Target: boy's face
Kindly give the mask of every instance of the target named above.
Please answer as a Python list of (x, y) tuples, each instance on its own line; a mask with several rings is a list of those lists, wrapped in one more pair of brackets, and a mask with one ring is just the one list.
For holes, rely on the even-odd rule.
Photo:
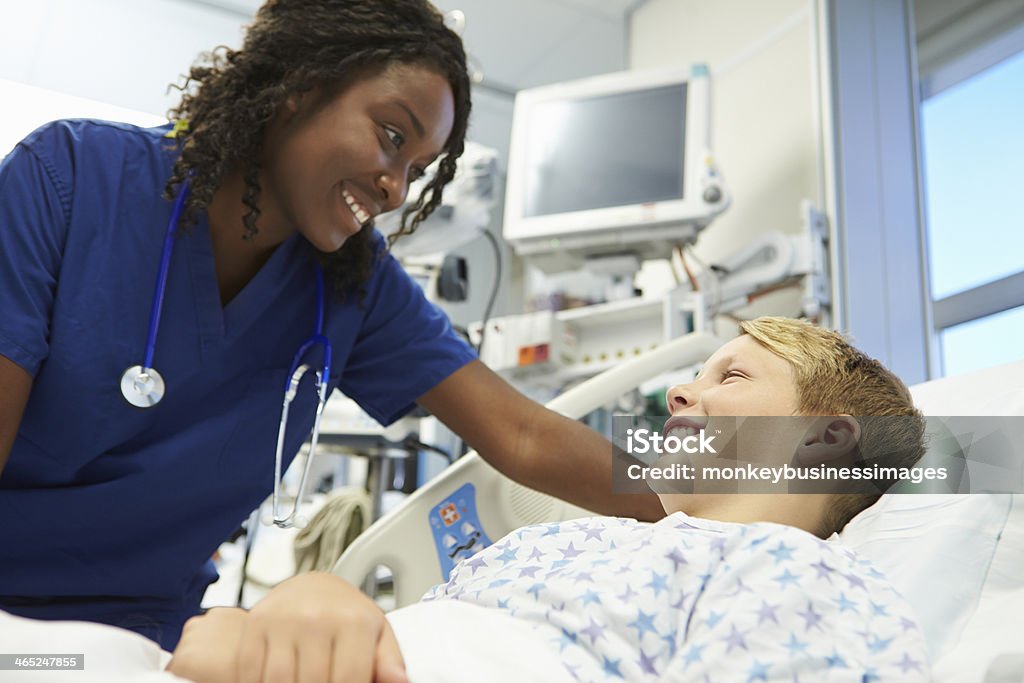
[(708, 359), (694, 381), (669, 388), (666, 396), (670, 414), (692, 419), (702, 427), (711, 416), (770, 416), (793, 415), (798, 412), (798, 392), (790, 364), (767, 349), (749, 335), (742, 335), (725, 344)]
[[(764, 464), (790, 461), (803, 434), (802, 420), (742, 420), (753, 416), (789, 416), (798, 414), (799, 398), (792, 368), (788, 362), (770, 351), (749, 335), (742, 335), (724, 345), (709, 358), (693, 382), (670, 387), (666, 396), (671, 416), (666, 422), (662, 433), (666, 437), (677, 429), (703, 429), (710, 434), (716, 434), (719, 463), (728, 460), (755, 461)], [(728, 493), (707, 482), (696, 481), (692, 493), (681, 493), (673, 485), (657, 492), (667, 513), (687, 509), (693, 502), (694, 494), (735, 495), (735, 487)], [(754, 452), (738, 454), (736, 450), (740, 442), (753, 446)], [(663, 466), (678, 456), (662, 456), (658, 466)]]

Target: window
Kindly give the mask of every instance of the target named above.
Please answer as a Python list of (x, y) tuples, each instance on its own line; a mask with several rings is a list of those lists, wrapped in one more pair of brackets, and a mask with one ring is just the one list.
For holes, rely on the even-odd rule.
[(936, 332), (941, 344), (943, 374), (955, 374), (1024, 358), (1024, 241), (1024, 212), (1022, 208), (1024, 170), (1024, 99), (1024, 50), (967, 77), (922, 101), (921, 122), (930, 281)]
[(943, 353), (943, 374), (951, 376), (1013, 361), (1024, 357), (1021, 349), (1024, 330), (1024, 306), (946, 328), (941, 334), (941, 342)]

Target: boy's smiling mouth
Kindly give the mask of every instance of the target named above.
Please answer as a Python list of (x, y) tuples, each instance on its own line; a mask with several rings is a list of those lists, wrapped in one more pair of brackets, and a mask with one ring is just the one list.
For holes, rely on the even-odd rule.
[(677, 436), (679, 438), (698, 434), (701, 430), (705, 428), (706, 423), (694, 418), (681, 416), (672, 416), (664, 424), (662, 430), (662, 436), (666, 438), (671, 435)]

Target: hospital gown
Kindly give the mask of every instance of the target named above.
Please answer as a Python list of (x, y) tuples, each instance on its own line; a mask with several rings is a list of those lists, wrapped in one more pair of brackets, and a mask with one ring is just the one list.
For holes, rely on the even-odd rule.
[(849, 550), (792, 527), (768, 523), (736, 524), (697, 519), (678, 512), (652, 525), (619, 518), (597, 518), (524, 527), (458, 565), (447, 582), (432, 589), (423, 600), (459, 600), (500, 610), (531, 623), (556, 651), (566, 670), (579, 681), (644, 680), (702, 681), (928, 681), (929, 670), (925, 645), (908, 606), (877, 570)]

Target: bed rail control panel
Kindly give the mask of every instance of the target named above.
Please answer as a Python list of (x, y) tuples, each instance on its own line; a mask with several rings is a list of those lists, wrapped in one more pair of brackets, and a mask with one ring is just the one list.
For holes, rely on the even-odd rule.
[(492, 543), (484, 531), (478, 516), (476, 505), (476, 488), (467, 482), (439, 504), (430, 510), (428, 517), (441, 567), (442, 580), (447, 580), (451, 571), (457, 563), (488, 546)]

